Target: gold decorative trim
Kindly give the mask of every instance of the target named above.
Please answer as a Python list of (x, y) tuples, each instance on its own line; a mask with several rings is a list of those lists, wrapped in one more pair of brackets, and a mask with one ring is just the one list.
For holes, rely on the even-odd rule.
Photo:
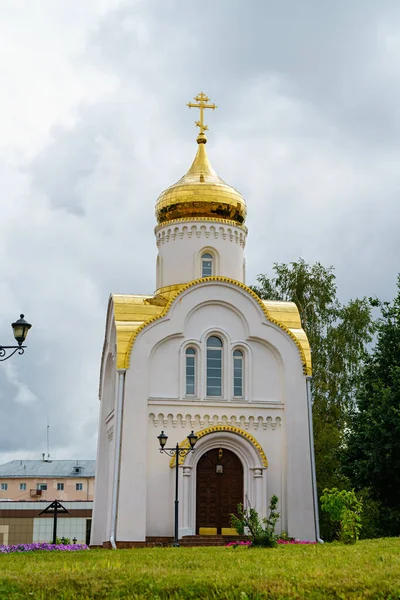
[[(303, 367), (303, 373), (306, 375), (312, 375), (311, 362), (308, 341), (305, 342), (308, 349), (308, 357), (306, 357), (304, 350), (299, 340), (293, 332), (284, 324), (272, 317), (267, 307), (255, 292), (244, 284), (233, 279), (221, 276), (213, 276), (196, 279), (190, 282), (181, 287), (168, 301), (166, 305), (160, 313), (148, 319), (139, 326), (132, 334), (128, 343), (125, 358), (125, 363), (123, 368), (128, 369), (130, 365), (130, 358), (134, 342), (139, 333), (151, 324), (161, 319), (167, 314), (176, 298), (190, 288), (201, 283), (214, 282), (218, 282), (227, 283), (240, 288), (247, 292), (259, 305), (269, 321), (277, 326), (285, 332), (292, 340), (296, 344)], [(304, 332), (305, 341), (307, 339)]]
[[(268, 468), (268, 461), (264, 451), (258, 441), (249, 433), (237, 427), (228, 425), (216, 425), (203, 429), (196, 433), (198, 439), (210, 434), (217, 432), (229, 432), (240, 436), (246, 439), (250, 442), (260, 455), (263, 466)], [(186, 437), (179, 445), (180, 448), (189, 448), (189, 442)], [(187, 455), (179, 457), (179, 465), (183, 465)], [(172, 457), (170, 463), (171, 468), (175, 466), (175, 457)]]
[(221, 218), (203, 217), (188, 217), (186, 218), (182, 218), (169, 220), (157, 225), (154, 229), (154, 233), (157, 234), (159, 230), (165, 227), (177, 224), (188, 222), (193, 223), (198, 221), (203, 222), (209, 222), (223, 224), (223, 225), (232, 226), (241, 230), (246, 234), (248, 233), (248, 228), (244, 225), (239, 224), (235, 221)]
[(157, 289), (154, 293), (156, 297), (158, 295), (169, 294), (173, 292), (179, 291), (182, 287), (186, 285), (187, 284), (183, 283), (181, 284), (176, 284), (162, 287)]

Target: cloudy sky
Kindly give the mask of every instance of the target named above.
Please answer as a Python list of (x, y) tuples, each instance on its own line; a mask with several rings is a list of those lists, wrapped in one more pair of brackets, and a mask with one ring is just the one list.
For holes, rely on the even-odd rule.
[(241, 191), (248, 203), (247, 283), (253, 284), (258, 273), (270, 272), (274, 261), (287, 262), (301, 257), (335, 266), (340, 298), (345, 301), (360, 294), (392, 299), (400, 266), (400, 3), (396, 0), (138, 0), (0, 0), (0, 293), (0, 344), (12, 344), (11, 322), (23, 311), (32, 325), (26, 354), (0, 364), (0, 464), (14, 458), (39, 458), (46, 449), (46, 427), (50, 424), (50, 451), (53, 458), (95, 458), (99, 403), (96, 395), (108, 293), (153, 293), (155, 286), (154, 204), (159, 193), (187, 171), (196, 150), (195, 114), (184, 105), (202, 89), (220, 108), (206, 117), (210, 128), (208, 150), (211, 162), (221, 177)]

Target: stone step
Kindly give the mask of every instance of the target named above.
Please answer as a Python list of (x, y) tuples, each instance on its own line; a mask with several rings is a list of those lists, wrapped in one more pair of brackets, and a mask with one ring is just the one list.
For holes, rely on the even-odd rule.
[(201, 546), (224, 546), (230, 542), (239, 539), (245, 539), (240, 536), (233, 536), (211, 535), (192, 535), (190, 536), (184, 536), (180, 541), (180, 545), (188, 547)]
[(194, 535), (190, 536), (184, 536), (180, 539), (185, 540), (214, 540), (231, 541), (245, 539), (245, 537), (243, 536), (231, 536), (213, 535), (207, 536)]
[(197, 548), (202, 547), (206, 548), (225, 547), (225, 545), (220, 543), (216, 544), (211, 544), (200, 542), (192, 542), (194, 543), (190, 543), (180, 544), (180, 547), (187, 548)]
[(203, 536), (197, 535), (199, 536), (194, 535), (192, 536), (184, 536), (180, 539), (189, 540), (221, 540), (226, 539), (222, 536), (215, 535), (211, 536)]
[(180, 544), (182, 546), (200, 546), (198, 545), (207, 546), (224, 546), (226, 542), (222, 541), (216, 541), (208, 540), (210, 541), (200, 540), (195, 540), (191, 541), (181, 541)]

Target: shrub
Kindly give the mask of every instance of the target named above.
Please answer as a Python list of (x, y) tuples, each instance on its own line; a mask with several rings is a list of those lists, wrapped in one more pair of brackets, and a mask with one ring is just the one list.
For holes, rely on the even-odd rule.
[(269, 517), (261, 519), (255, 509), (249, 506), (245, 508), (240, 502), (237, 507), (237, 515), (231, 514), (231, 526), (236, 529), (239, 535), (243, 535), (250, 539), (253, 546), (272, 547), (276, 547), (278, 537), (275, 533), (275, 527), (280, 515), (276, 510), (278, 502), (278, 497), (274, 495), (270, 498), (269, 509)]
[(71, 539), (63, 536), (62, 538), (56, 538), (56, 544), (59, 545), (70, 545), (71, 543)]
[(361, 523), (362, 502), (357, 499), (354, 489), (350, 491), (342, 490), (340, 491), (336, 488), (329, 489), (325, 488), (321, 497), (321, 509), (328, 513), (331, 520), (335, 525), (337, 529), (337, 536), (339, 540), (344, 543), (351, 544), (357, 541), (362, 526)]

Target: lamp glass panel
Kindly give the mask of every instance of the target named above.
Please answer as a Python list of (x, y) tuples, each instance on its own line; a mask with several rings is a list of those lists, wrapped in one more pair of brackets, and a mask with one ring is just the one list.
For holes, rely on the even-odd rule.
[(26, 336), (25, 330), (25, 326), (23, 324), (21, 325), (18, 324), (13, 328), (14, 336), (17, 341), (24, 340)]

